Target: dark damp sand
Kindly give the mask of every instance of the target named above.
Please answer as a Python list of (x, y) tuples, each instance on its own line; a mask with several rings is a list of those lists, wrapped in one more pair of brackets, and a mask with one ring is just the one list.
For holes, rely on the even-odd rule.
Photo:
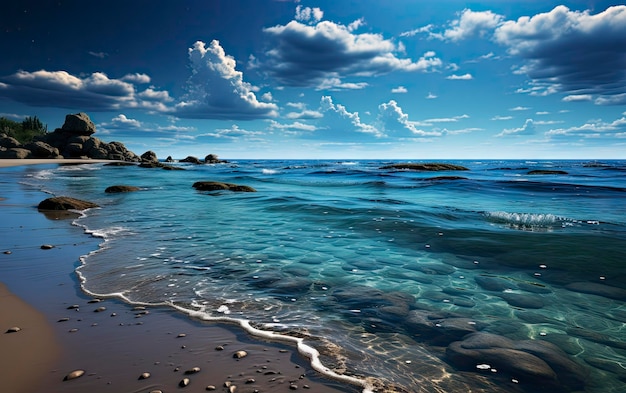
[[(359, 392), (361, 388), (340, 384), (322, 377), (309, 366), (308, 361), (291, 346), (254, 339), (238, 328), (197, 321), (166, 307), (149, 307), (145, 310), (135, 310), (133, 306), (116, 299), (105, 299), (98, 303), (90, 303), (93, 299), (80, 290), (74, 269), (79, 263), (78, 257), (97, 248), (99, 240), (83, 234), (67, 220), (57, 220), (37, 212), (32, 200), (14, 195), (0, 195), (0, 279), (9, 288), (0, 287), (0, 391), (33, 393), (44, 392), (116, 392), (186, 391), (203, 392), (212, 384), (218, 392), (228, 391), (224, 386), (227, 381), (237, 386), (236, 392), (282, 392), (293, 391), (292, 383), (300, 390), (315, 392)], [(82, 377), (67, 381), (62, 380), (69, 372), (79, 369), (86, 371)], [(249, 354), (241, 359), (234, 358), (233, 353), (242, 349)], [(14, 325), (23, 329), (15, 333), (3, 333)], [(186, 377), (191, 382), (182, 389), (178, 383)], [(186, 375), (185, 371), (199, 366), (200, 372)], [(49, 250), (40, 249), (43, 244), (55, 245)], [(148, 379), (138, 379), (145, 372), (151, 373)], [(105, 307), (105, 311), (95, 312), (99, 307)], [(78, 305), (77, 309), (67, 307)]]

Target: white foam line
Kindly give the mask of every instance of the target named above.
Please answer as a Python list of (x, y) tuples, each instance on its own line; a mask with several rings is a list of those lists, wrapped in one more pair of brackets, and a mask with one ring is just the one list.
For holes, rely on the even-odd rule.
[(189, 315), (206, 321), (223, 322), (233, 324), (237, 324), (247, 332), (254, 336), (274, 341), (287, 342), (287, 343), (296, 344), (299, 353), (309, 359), (313, 369), (330, 378), (337, 381), (361, 387), (363, 393), (373, 393), (373, 385), (366, 380), (355, 377), (339, 374), (324, 366), (320, 359), (319, 353), (316, 349), (305, 343), (302, 338), (284, 335), (269, 331), (258, 329), (252, 326), (248, 320), (226, 317), (212, 317), (201, 311), (195, 311), (183, 308), (174, 304), (169, 304), (174, 308)]

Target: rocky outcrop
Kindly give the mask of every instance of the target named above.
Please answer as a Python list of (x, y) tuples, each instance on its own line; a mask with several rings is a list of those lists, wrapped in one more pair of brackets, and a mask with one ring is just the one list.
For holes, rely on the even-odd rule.
[(225, 183), (212, 181), (200, 181), (193, 184), (193, 188), (199, 191), (210, 191), (227, 190), (237, 192), (257, 192), (254, 188), (248, 186), (242, 185), (238, 185), (229, 183)]
[(205, 158), (204, 160), (205, 164), (213, 164), (222, 163), (226, 163), (228, 162), (224, 160), (220, 160), (216, 154), (208, 154)]
[(440, 163), (399, 163), (397, 164), (393, 164), (381, 167), (381, 169), (411, 170), (420, 171), (457, 171), (461, 170), (464, 171), (469, 169), (462, 166), (452, 164)]
[(139, 162), (141, 157), (130, 151), (120, 142), (113, 142), (107, 143), (97, 138), (92, 136), (96, 131), (95, 125), (86, 113), (68, 114), (62, 127), (44, 135), (35, 137), (33, 141), (23, 145), (13, 138), (0, 134), (0, 158), (51, 158), (55, 159), (70, 158), (87, 158)]
[(147, 151), (141, 155), (140, 158), (142, 162), (158, 162), (157, 154), (152, 151)]
[(108, 187), (105, 189), (105, 193), (118, 193), (131, 192), (138, 191), (141, 189), (138, 187), (126, 185), (115, 185), (113, 186)]
[(62, 197), (54, 197), (46, 199), (39, 203), (38, 209), (43, 211), (48, 210), (52, 210), (56, 211), (63, 210), (83, 210), (98, 207), (98, 205), (94, 203), (73, 198), (61, 196)]
[(185, 163), (202, 164), (202, 162), (196, 157), (192, 156), (188, 156), (184, 159), (183, 159), (179, 161)]

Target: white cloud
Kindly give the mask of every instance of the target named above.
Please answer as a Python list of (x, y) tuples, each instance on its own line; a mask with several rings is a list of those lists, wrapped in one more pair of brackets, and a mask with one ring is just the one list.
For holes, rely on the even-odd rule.
[(389, 100), (391, 101), (379, 105), (379, 112), (377, 120), (381, 125), (381, 128), (385, 131), (387, 135), (397, 134), (403, 131), (410, 131), (410, 136), (440, 136), (441, 132), (425, 131), (418, 128), (420, 123), (409, 120), (409, 116), (402, 109), (395, 100)]
[[(285, 25), (278, 25), (263, 29), (270, 41), (271, 49), (266, 52), (264, 59), (255, 59), (255, 66), (275, 78), (284, 85), (317, 87), (321, 85), (336, 87), (343, 83), (340, 79), (350, 77), (371, 77), (396, 71), (417, 72), (428, 72), (441, 68), (442, 62), (431, 50), (416, 61), (398, 56), (404, 50), (404, 46), (390, 39), (385, 39), (381, 34), (369, 33), (356, 34), (353, 30), (363, 22), (353, 23), (348, 26), (338, 23), (322, 20), (312, 25), (305, 24), (295, 19)], [(360, 83), (352, 87), (363, 88)]]
[(519, 106), (508, 109), (511, 111), (524, 111), (532, 109), (529, 107)]
[(426, 99), (435, 99), (439, 97), (431, 92), (430, 91), (426, 97)]
[(491, 118), (491, 120), (499, 121), (502, 120), (510, 120), (514, 118), (511, 116), (499, 116), (499, 115)]
[(460, 120), (464, 119), (469, 118), (469, 115), (465, 114), (461, 115), (448, 118), (433, 118), (425, 120), (424, 119), (424, 123), (433, 123), (452, 122), (457, 122)]
[(132, 74), (128, 74), (121, 78), (121, 80), (128, 82), (130, 82), (140, 84), (145, 84), (150, 83), (151, 79), (147, 74), (139, 73), (136, 73)]
[(458, 41), (473, 37), (483, 37), (492, 33), (495, 28), (502, 22), (503, 16), (494, 13), (489, 11), (476, 12), (465, 8), (460, 15), (458, 19), (451, 22), (449, 29), (445, 30), (443, 34), (431, 34), (432, 37), (451, 41)]
[(626, 136), (626, 117), (622, 117), (611, 122), (605, 122), (600, 120), (590, 121), (580, 126), (576, 126), (568, 128), (553, 129), (545, 133), (546, 135), (555, 137), (562, 136), (574, 136), (586, 138), (609, 137), (621, 137)]
[(473, 76), (471, 74), (467, 73), (466, 74), (460, 75), (458, 75), (454, 74), (447, 77), (446, 78), (446, 79), (453, 80), (472, 80), (473, 78)]
[(335, 104), (330, 96), (322, 96), (320, 103), (320, 111), (324, 116), (322, 126), (318, 127), (322, 132), (315, 132), (321, 137), (328, 137), (338, 141), (361, 140), (367, 136), (377, 138), (384, 136), (375, 126), (362, 122), (358, 112), (349, 112), (346, 107), (340, 104)]
[(236, 70), (236, 62), (234, 58), (226, 54), (219, 41), (213, 40), (207, 47), (204, 42), (197, 41), (189, 51), (192, 73), (187, 82), (187, 92), (181, 101), (176, 104), (174, 113), (180, 117), (204, 119), (252, 119), (272, 117), (276, 115), (277, 107), (274, 103), (259, 102), (254, 92), (255, 88), (243, 80), (243, 72)]
[(580, 94), (576, 95), (571, 95), (565, 96), (562, 100), (562, 101), (569, 102), (587, 102), (592, 100), (593, 96), (590, 94)]
[(405, 86), (399, 86), (395, 88), (392, 88), (391, 92), (394, 93), (400, 94), (405, 93), (409, 92), (408, 91)]
[(316, 90), (360, 90), (366, 88), (369, 84), (365, 82), (344, 82), (339, 78), (328, 78), (323, 80), (322, 80), (316, 88)]
[(290, 119), (313, 119), (322, 118), (323, 114), (322, 113), (318, 111), (308, 110), (303, 110), (300, 112), (290, 112), (285, 115), (285, 118)]
[(495, 136), (499, 137), (511, 135), (533, 135), (536, 133), (535, 122), (531, 119), (527, 119), (522, 127), (518, 128), (510, 129), (505, 129), (500, 133)]
[(581, 100), (589, 95), (599, 96), (594, 103), (604, 105), (617, 105), (626, 103), (626, 33), (626, 5), (620, 5), (608, 8), (604, 11), (593, 15), (588, 11), (572, 11), (561, 4), (549, 12), (519, 18), (515, 21), (506, 21), (496, 29), (494, 37), (497, 42), (507, 47), (510, 54), (523, 58), (527, 61), (518, 71), (529, 76), (534, 88), (530, 93), (537, 95), (559, 92), (566, 93), (569, 101)]
[(268, 127), (272, 130), (276, 129), (278, 130), (301, 131), (311, 132), (316, 130), (317, 128), (316, 126), (296, 121), (296, 122), (284, 124), (282, 123), (278, 123), (277, 121), (271, 120), (270, 127)]
[(295, 18), (297, 21), (306, 22), (316, 23), (320, 21), (323, 17), (323, 12), (320, 8), (316, 7), (313, 8), (309, 7), (303, 7), (299, 4), (296, 8), (296, 13)]
[(128, 118), (123, 114), (119, 114), (118, 116), (114, 117), (111, 121), (113, 125), (119, 127), (136, 128), (140, 128), (142, 123), (135, 119), (132, 119)]

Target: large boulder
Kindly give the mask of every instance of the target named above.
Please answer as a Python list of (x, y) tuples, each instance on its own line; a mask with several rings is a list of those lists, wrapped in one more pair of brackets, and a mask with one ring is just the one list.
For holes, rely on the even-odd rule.
[(24, 147), (32, 152), (32, 156), (35, 158), (59, 158), (59, 150), (42, 141), (37, 141), (26, 144)]
[(7, 149), (13, 148), (17, 148), (21, 146), (20, 142), (16, 139), (5, 134), (0, 134), (0, 147), (3, 147)]
[(207, 154), (209, 155), (205, 156), (204, 162), (207, 164), (225, 163), (227, 161), (221, 160), (220, 160), (216, 154)]
[(243, 185), (239, 185), (228, 183), (219, 182), (211, 181), (200, 181), (193, 184), (193, 188), (199, 191), (210, 191), (227, 190), (237, 192), (257, 192), (254, 188), (247, 186)]
[(61, 196), (62, 197), (56, 197), (48, 198), (44, 200), (38, 205), (38, 209), (43, 211), (48, 210), (83, 210), (98, 207), (98, 205), (94, 203), (73, 198)]
[(202, 163), (197, 157), (191, 156), (187, 156), (187, 157), (179, 161), (181, 162), (197, 164), (202, 164)]
[(158, 158), (155, 152), (151, 151), (147, 151), (140, 156), (142, 162), (158, 162)]
[(0, 150), (0, 158), (7, 159), (21, 159), (30, 158), (32, 155), (31, 151), (23, 148), (8, 148), (10, 149)]
[(126, 185), (113, 185), (115, 186), (110, 186), (105, 189), (105, 193), (121, 193), (139, 191), (140, 189), (139, 187)]
[(464, 171), (469, 169), (468, 168), (458, 165), (443, 163), (398, 163), (381, 167), (381, 169), (411, 170), (420, 171), (455, 171), (460, 170)]
[(89, 136), (95, 133), (96, 129), (94, 124), (86, 113), (81, 112), (76, 114), (70, 114), (66, 115), (65, 122), (61, 129), (72, 134)]

